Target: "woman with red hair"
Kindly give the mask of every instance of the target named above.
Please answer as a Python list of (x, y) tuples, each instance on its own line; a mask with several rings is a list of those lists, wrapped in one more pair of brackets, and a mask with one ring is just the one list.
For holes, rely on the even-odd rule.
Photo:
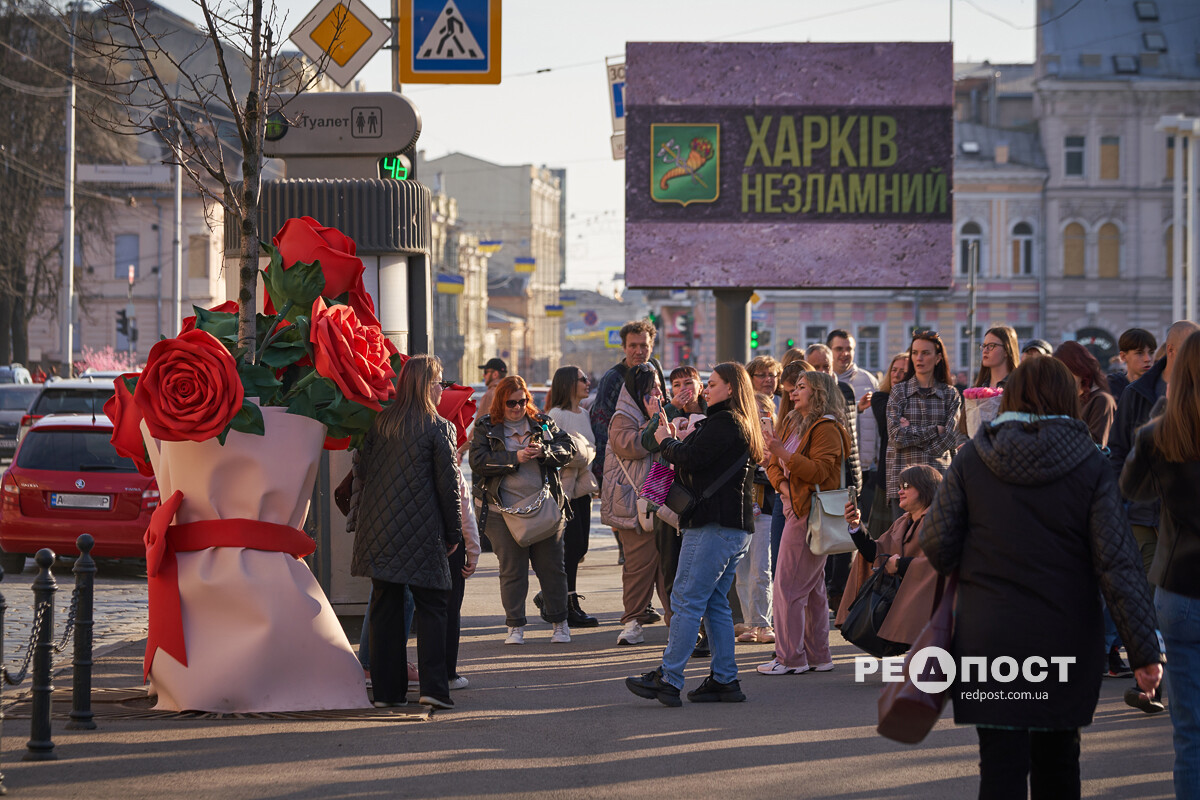
[(498, 560), (502, 604), (505, 610), (507, 631), (506, 644), (524, 645), (525, 610), (528, 591), (528, 574), (531, 563), (540, 583), (543, 600), (543, 615), (553, 626), (552, 643), (570, 642), (562, 522), (554, 533), (525, 547), (510, 532), (501, 509), (522, 503), (546, 490), (542, 503), (553, 503), (562, 514), (566, 503), (558, 471), (573, 459), (576, 449), (569, 435), (562, 431), (549, 416), (538, 413), (524, 379), (511, 375), (498, 382), (488, 414), (476, 421), (470, 451), (474, 501), (479, 515), (479, 527), (488, 537)]
[(1107, 447), (1108, 437), (1116, 413), (1116, 402), (1108, 391), (1108, 383), (1095, 356), (1076, 341), (1067, 341), (1060, 345), (1053, 356), (1066, 365), (1073, 376), (1079, 391), (1080, 417), (1087, 425), (1093, 440), (1101, 449)]

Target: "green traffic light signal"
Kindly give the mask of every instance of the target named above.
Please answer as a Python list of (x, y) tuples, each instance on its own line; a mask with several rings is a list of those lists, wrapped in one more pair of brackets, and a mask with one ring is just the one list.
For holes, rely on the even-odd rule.
[(786, 340), (787, 347), (790, 348), (794, 347), (796, 341), (792, 338), (790, 338)]

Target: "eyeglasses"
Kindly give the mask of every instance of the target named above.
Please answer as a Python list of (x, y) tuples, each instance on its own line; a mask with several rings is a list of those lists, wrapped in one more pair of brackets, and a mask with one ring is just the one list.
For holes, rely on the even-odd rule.
[(760, 379), (764, 379), (768, 378), (777, 380), (780, 377), (781, 373), (754, 373), (751, 378)]
[(933, 339), (939, 336), (938, 331), (929, 329), (924, 329), (912, 332), (912, 339)]
[(994, 349), (1002, 347), (1003, 345), (996, 343), (993, 342), (989, 343), (984, 343), (980, 345), (981, 351), (985, 352), (989, 352)]
[(455, 381), (449, 380), (441, 380), (437, 382), (443, 389), (450, 388), (455, 385)]
[(911, 484), (907, 482), (901, 482), (899, 486), (900, 490), (907, 490), (912, 488)]
[(510, 399), (505, 401), (506, 408), (514, 409), (528, 404), (530, 401), (527, 396), (526, 398), (516, 399)]
[(582, 383), (590, 383), (590, 379), (586, 376), (580, 376), (577, 380)]

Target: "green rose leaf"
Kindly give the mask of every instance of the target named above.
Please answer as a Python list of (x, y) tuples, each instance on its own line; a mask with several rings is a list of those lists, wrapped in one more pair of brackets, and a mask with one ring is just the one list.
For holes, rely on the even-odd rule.
[(309, 312), (315, 300), (320, 297), (325, 287), (325, 279), (318, 260), (310, 264), (298, 262), (289, 268), (283, 270), (281, 263), (277, 268), (273, 262), (270, 268), (262, 272), (265, 285), (275, 308), (280, 309), (290, 300), (294, 305), (287, 319), (291, 322), (298, 316)]
[(193, 306), (196, 318), (196, 329), (206, 331), (220, 340), (236, 343), (238, 334), (238, 315), (234, 313), (213, 311), (197, 306)]
[(274, 370), (261, 364), (250, 364), (239, 360), (238, 373), (243, 385), (246, 398), (259, 397), (263, 403), (269, 403), (282, 384), (275, 376)]
[(229, 428), (238, 432), (255, 435), (263, 435), (265, 431), (264, 421), (260, 408), (248, 399), (244, 401), (241, 409), (231, 422)]

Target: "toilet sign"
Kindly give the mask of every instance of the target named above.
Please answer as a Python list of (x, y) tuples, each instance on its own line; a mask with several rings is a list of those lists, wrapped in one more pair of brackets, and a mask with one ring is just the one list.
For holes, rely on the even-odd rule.
[(315, 63), (323, 65), (325, 74), (339, 86), (346, 87), (358, 73), (392, 35), (391, 27), (379, 18), (359, 0), (321, 0), (290, 35), (291, 41)]
[(400, 52), (399, 80), (403, 83), (433, 83), (500, 84), (500, 46), (501, 0), (400, 0), (399, 48)]

